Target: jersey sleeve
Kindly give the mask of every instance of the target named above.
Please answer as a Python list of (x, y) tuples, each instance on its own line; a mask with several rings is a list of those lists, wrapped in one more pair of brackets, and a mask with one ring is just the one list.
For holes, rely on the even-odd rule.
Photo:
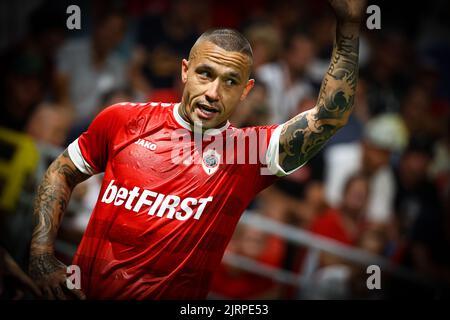
[[(258, 137), (258, 151), (259, 155), (258, 158), (259, 160), (257, 165), (249, 165), (249, 170), (256, 170), (258, 171), (253, 173), (256, 175), (254, 186), (256, 193), (257, 193), (264, 189), (276, 181), (278, 177), (271, 169), (271, 158), (268, 154), (270, 146), (270, 144), (279, 127), (278, 125), (272, 125), (270, 126), (263, 126), (247, 128), (252, 131), (255, 130)], [(255, 149), (250, 147), (249, 152), (255, 152)]]
[(276, 127), (272, 134), (271, 133), (269, 144), (267, 148), (266, 155), (266, 161), (268, 169), (271, 173), (279, 177), (285, 176), (290, 174), (296, 171), (302, 167), (306, 162), (293, 169), (289, 171), (284, 170), (279, 163), (279, 145), (280, 137), (283, 126), (283, 124)]
[(88, 129), (84, 132), (74, 141), (68, 146), (68, 152), (71, 159), (78, 169), (85, 174), (91, 175), (99, 173), (105, 170), (108, 159), (111, 152), (114, 135), (117, 131), (118, 124), (122, 118), (123, 108), (119, 105), (114, 105), (105, 109), (93, 120)]

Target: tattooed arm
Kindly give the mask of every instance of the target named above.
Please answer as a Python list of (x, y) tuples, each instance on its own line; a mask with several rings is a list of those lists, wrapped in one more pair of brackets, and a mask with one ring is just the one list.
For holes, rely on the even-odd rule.
[(297, 168), (312, 158), (335, 133), (339, 129), (345, 125), (352, 111), (356, 87), (358, 71), (358, 62), (359, 26), (363, 10), (365, 6), (365, 1), (359, 0), (331, 0), (329, 1), (335, 12), (337, 20), (336, 36), (330, 66), (322, 82), (317, 102), (315, 107), (296, 116), (284, 124), (280, 136), (279, 163), (283, 170), (287, 172)]
[[(29, 270), (30, 274), (34, 279), (46, 297), (52, 299), (56, 298), (61, 299), (66, 299), (67, 288), (65, 287), (66, 275), (66, 266), (54, 257), (54, 242), (72, 191), (76, 185), (89, 177), (78, 170), (69, 157), (67, 149), (51, 164), (38, 188), (38, 192), (35, 199), (34, 214), (36, 225), (33, 234), (31, 244)], [(84, 298), (84, 294), (78, 290), (70, 290), (79, 298)]]

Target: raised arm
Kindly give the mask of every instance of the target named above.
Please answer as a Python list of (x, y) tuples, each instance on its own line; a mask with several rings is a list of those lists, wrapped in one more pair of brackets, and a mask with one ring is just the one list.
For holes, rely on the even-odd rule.
[(337, 19), (336, 35), (330, 65), (322, 83), (317, 102), (315, 107), (296, 116), (284, 124), (280, 136), (279, 163), (283, 170), (287, 172), (297, 168), (314, 156), (335, 133), (339, 129), (345, 125), (352, 111), (358, 74), (358, 53), (360, 21), (365, 7), (365, 0), (329, 0)]
[[(54, 257), (54, 242), (72, 191), (77, 184), (89, 177), (78, 170), (69, 157), (67, 149), (49, 167), (39, 187), (35, 200), (34, 215), (36, 223), (32, 238), (30, 254), (29, 270), (30, 274), (42, 291), (45, 297), (50, 298), (66, 299), (68, 292), (65, 285), (66, 281), (66, 266)], [(72, 290), (70, 291), (79, 298), (84, 298), (82, 291)]]

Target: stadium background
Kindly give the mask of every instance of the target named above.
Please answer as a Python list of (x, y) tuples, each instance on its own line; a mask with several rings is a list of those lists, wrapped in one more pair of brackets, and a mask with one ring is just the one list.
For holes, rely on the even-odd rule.
[[(230, 244), (212, 287), (210, 298), (260, 299), (379, 299), (401, 297), (448, 298), (450, 284), (449, 135), (450, 55), (449, 2), (443, 0), (398, 6), (386, 1), (368, 1), (381, 8), (381, 30), (368, 30), (363, 22), (360, 52), (360, 72), (354, 113), (349, 122), (308, 165), (263, 192), (248, 208)], [(2, 1), (0, 5), (0, 91), (0, 205), (1, 209), (0, 243), (26, 271), (32, 227), (32, 204), (36, 186), (51, 160), (82, 132), (101, 109), (116, 102), (179, 101), (181, 86), (179, 76), (180, 64), (198, 35), (210, 27), (231, 27), (242, 31), (252, 43), (255, 57), (253, 72), (257, 85), (230, 120), (237, 127), (282, 122), (314, 105), (322, 77), (329, 63), (333, 38), (334, 18), (325, 1), (274, 1), (264, 0), (196, 1), (192, 0), (68, 1), (27, 0), (23, 1)], [(57, 256), (69, 265), (71, 255), (82, 234), (97, 196), (101, 177), (96, 176), (76, 188), (58, 237)], [(81, 8), (81, 30), (68, 30), (66, 7), (75, 3)], [(368, 290), (367, 285), (367, 267), (374, 264), (381, 267), (381, 290)]]

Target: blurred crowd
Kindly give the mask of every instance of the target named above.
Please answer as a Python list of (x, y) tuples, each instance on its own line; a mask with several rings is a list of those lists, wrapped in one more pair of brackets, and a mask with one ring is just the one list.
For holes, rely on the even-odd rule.
[[(1, 41), (0, 56), (1, 158), (16, 165), (10, 144), (22, 147), (29, 138), (38, 145), (62, 150), (85, 130), (96, 114), (109, 105), (125, 101), (141, 102), (152, 101), (177, 102), (181, 99), (180, 65), (198, 36), (211, 27), (231, 27), (242, 31), (251, 43), (254, 55), (252, 77), (256, 79), (255, 87), (233, 116), (230, 122), (237, 127), (282, 123), (295, 115), (314, 106), (323, 76), (329, 65), (334, 36), (335, 20), (325, 1), (288, 0), (208, 1), (180, 0), (78, 1), (81, 11), (81, 30), (68, 30), (66, 8), (74, 2), (34, 0), (25, 13), (14, 4), (10, 5), (10, 19), (10, 28), (21, 22), (19, 30)], [(363, 23), (360, 45), (360, 70), (354, 112), (346, 126), (304, 167), (262, 192), (251, 205), (251, 211), (295, 227), (386, 258), (397, 265), (405, 267), (443, 285), (442, 290), (401, 279), (383, 279), (383, 297), (407, 296), (448, 297), (450, 282), (450, 211), (449, 207), (450, 171), (450, 27), (450, 7), (448, 1), (432, 1), (417, 7), (411, 3), (407, 14), (387, 1), (372, 1), (381, 7), (381, 30), (368, 30)], [(343, 298), (373, 298), (375, 294), (366, 289), (366, 270), (332, 253), (321, 253), (312, 290), (277, 284), (273, 280), (224, 264), (218, 271), (211, 290), (215, 296), (240, 299)], [(249, 226), (239, 225), (227, 250), (289, 272), (302, 273), (309, 248), (298, 246)], [(31, 235), (32, 201), (19, 201), (13, 206), (2, 205), (0, 242), (26, 270), (28, 245)], [(62, 225), (59, 239), (78, 244), (100, 189), (101, 176), (95, 176), (74, 189), (73, 199)], [(39, 178), (36, 167), (24, 164), (29, 172), (22, 180), (21, 188), (32, 195)], [(2, 196), (13, 187), (5, 169), (1, 181)], [(60, 254), (69, 264), (71, 258)]]

